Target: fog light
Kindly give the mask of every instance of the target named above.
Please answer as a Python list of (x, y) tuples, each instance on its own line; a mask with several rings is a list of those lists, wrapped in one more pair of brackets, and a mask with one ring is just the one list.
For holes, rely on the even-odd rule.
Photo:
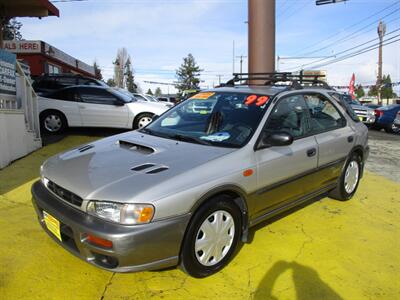
[(92, 244), (106, 248), (112, 248), (113, 244), (112, 241), (107, 240), (93, 235), (92, 234), (88, 234), (87, 237), (87, 241)]

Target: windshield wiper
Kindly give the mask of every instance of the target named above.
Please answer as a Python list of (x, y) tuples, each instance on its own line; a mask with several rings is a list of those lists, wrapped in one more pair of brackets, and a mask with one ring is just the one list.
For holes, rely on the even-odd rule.
[(211, 145), (211, 142), (206, 141), (199, 138), (188, 136), (177, 134), (169, 136), (170, 138), (175, 139), (180, 141), (189, 142), (193, 142), (198, 144), (207, 145)]

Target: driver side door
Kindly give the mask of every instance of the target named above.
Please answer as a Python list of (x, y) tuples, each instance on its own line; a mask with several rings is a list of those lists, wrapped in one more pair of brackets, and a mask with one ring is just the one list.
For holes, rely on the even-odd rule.
[(285, 205), (297, 199), (310, 192), (314, 189), (313, 185), (308, 175), (316, 170), (318, 162), (318, 146), (314, 136), (310, 135), (309, 124), (309, 116), (308, 109), (302, 94), (297, 94), (285, 96), (278, 100), (270, 114), (263, 129), (262, 135), (267, 139), (271, 134), (281, 132), (287, 133), (293, 136), (294, 140), (292, 144), (284, 146), (272, 146), (262, 149), (257, 149), (255, 155), (257, 166), (257, 193), (256, 191), (257, 212), (255, 217), (265, 215), (270, 211)]

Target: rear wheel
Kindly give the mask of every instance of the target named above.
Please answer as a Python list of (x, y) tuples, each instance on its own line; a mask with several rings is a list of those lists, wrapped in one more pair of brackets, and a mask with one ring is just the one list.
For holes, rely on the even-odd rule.
[(148, 113), (143, 113), (137, 116), (133, 125), (133, 129), (139, 129), (146, 126), (150, 123), (151, 123), (153, 118), (154, 114)]
[(393, 123), (392, 124), (385, 128), (385, 131), (388, 133), (400, 133), (400, 126), (398, 126)]
[(224, 267), (232, 256), (237, 246), (241, 229), (241, 214), (239, 209), (235, 204), (228, 200), (221, 198), (214, 198), (208, 202), (197, 211), (192, 220), (188, 228), (183, 244), (181, 254), (181, 265), (182, 269), (192, 276), (199, 278), (208, 276), (218, 271)]
[(44, 111), (40, 116), (40, 121), (42, 129), (46, 132), (50, 134), (56, 134), (60, 133), (66, 129), (67, 125), (67, 121), (65, 117), (61, 112), (55, 111)]
[(345, 201), (351, 199), (357, 190), (361, 174), (362, 169), (362, 164), (360, 156), (356, 154), (352, 154), (350, 158), (346, 163), (345, 167), (339, 179), (337, 187), (332, 191), (331, 191), (329, 195), (330, 197), (338, 200)]

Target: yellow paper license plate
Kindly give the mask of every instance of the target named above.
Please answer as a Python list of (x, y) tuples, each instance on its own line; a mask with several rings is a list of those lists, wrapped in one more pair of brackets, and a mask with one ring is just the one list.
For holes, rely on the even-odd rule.
[(364, 120), (364, 118), (360, 116), (359, 115), (359, 120), (362, 121)]
[(47, 229), (51, 232), (61, 241), (62, 241), (61, 237), (60, 228), (60, 222), (55, 218), (45, 211), (43, 211), (44, 220), (46, 225)]

